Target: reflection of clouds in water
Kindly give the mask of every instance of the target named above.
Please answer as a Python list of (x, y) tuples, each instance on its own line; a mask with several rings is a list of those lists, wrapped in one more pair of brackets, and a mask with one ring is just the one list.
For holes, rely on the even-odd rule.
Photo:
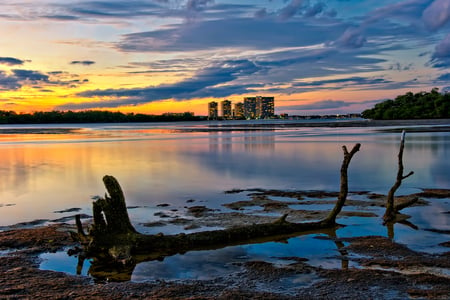
[(447, 252), (448, 248), (436, 246), (441, 243), (448, 241), (448, 235), (424, 230), (428, 229), (450, 230), (450, 224), (448, 216), (449, 215), (444, 213), (450, 210), (450, 199), (426, 199), (433, 204), (429, 206), (422, 206), (410, 207), (403, 210), (402, 213), (412, 216), (408, 221), (419, 227), (419, 230), (415, 230), (400, 224), (396, 224), (394, 229), (395, 235), (395, 241), (406, 245), (413, 250), (433, 253), (438, 252)]
[(163, 261), (151, 261), (138, 264), (135, 269), (132, 276), (132, 281), (159, 280), (192, 279), (198, 279), (203, 280), (215, 278), (223, 276), (239, 270), (239, 266), (232, 263), (242, 261), (242, 257), (246, 257), (246, 251), (240, 247), (228, 247), (222, 249), (211, 251), (192, 251), (182, 255), (175, 255), (170, 257), (166, 257)]
[(409, 154), (412, 158), (405, 160), (405, 165), (409, 164), (416, 174), (413, 176), (419, 176), (421, 179), (416, 182), (422, 182), (421, 178), (431, 177), (432, 186), (425, 186), (421, 185), (420, 187), (433, 187), (437, 186), (443, 188), (450, 188), (450, 161), (448, 158), (450, 155), (450, 141), (448, 133), (419, 133), (415, 134), (411, 134), (407, 139), (405, 149), (405, 156)]
[[(395, 133), (372, 134), (365, 129), (358, 129), (358, 135), (351, 134), (356, 129), (342, 128), (335, 130), (321, 128), (283, 131), (224, 131), (183, 133), (171, 134), (146, 135), (148, 139), (121, 142), (109, 138), (108, 134), (120, 135), (125, 138), (141, 134), (140, 129), (157, 126), (151, 125), (90, 125), (94, 135), (102, 135), (102, 140), (87, 138), (76, 143), (54, 140), (50, 143), (13, 144), (0, 148), (0, 195), (4, 203), (17, 203), (17, 208), (24, 204), (28, 206), (28, 211), (16, 211), (0, 218), (4, 225), (41, 218), (54, 218), (42, 213), (72, 207), (90, 206), (89, 195), (105, 193), (101, 179), (104, 174), (114, 175), (120, 182), (126, 195), (128, 205), (150, 206), (162, 203), (169, 203), (179, 208), (190, 198), (205, 202), (208, 207), (225, 200), (222, 191), (237, 188), (314, 189), (339, 190), (339, 171), (343, 156), (341, 146), (345, 143), (350, 149), (356, 141), (362, 143), (361, 151), (353, 158), (349, 171), (349, 189), (354, 190), (367, 190), (386, 193), (394, 182), (397, 165), (399, 134)], [(426, 187), (448, 187), (450, 163), (447, 159), (450, 150), (448, 133), (408, 133), (404, 158), (406, 171), (412, 170), (416, 173), (405, 181), (401, 188)], [(158, 125), (158, 129), (171, 128), (179, 125)], [(197, 123), (179, 126), (193, 126)]]
[(450, 156), (450, 146), (448, 151), (444, 151), (443, 155), (437, 157), (431, 164), (429, 169), (430, 171), (430, 176), (434, 185), (434, 186), (444, 188), (450, 188), (450, 160), (448, 159)]
[(251, 261), (263, 261), (275, 263), (286, 264), (292, 263), (292, 261), (284, 258), (293, 257), (303, 257), (308, 259), (308, 263), (317, 266), (326, 264), (328, 268), (340, 268), (341, 264), (341, 260), (332, 258), (339, 254), (337, 245), (331, 239), (317, 239), (315, 234), (295, 237), (289, 239), (285, 242), (271, 242), (256, 244), (251, 244), (240, 246), (234, 246), (216, 250), (206, 251), (192, 251), (182, 255), (175, 255), (170, 257), (166, 257), (163, 261), (154, 261), (141, 263), (136, 266), (131, 281), (160, 280), (195, 279), (205, 280), (218, 278), (226, 276), (241, 270), (240, 263)]
[(258, 181), (260, 187), (272, 186), (276, 185), (289, 186), (304, 185), (308, 188), (314, 188), (335, 186), (338, 170), (336, 167), (339, 163), (340, 158), (334, 159), (341, 154), (340, 146), (336, 146), (337, 150), (333, 150), (331, 144), (321, 147), (313, 143), (285, 144), (273, 144), (268, 148), (265, 139), (254, 141), (249, 145), (248, 143), (241, 143), (239, 137), (232, 145), (227, 147), (233, 149), (233, 152), (225, 151), (201, 151), (186, 153), (185, 154), (188, 159), (198, 161), (198, 164), (210, 172), (214, 171), (219, 175), (241, 181), (244, 188), (249, 180)]

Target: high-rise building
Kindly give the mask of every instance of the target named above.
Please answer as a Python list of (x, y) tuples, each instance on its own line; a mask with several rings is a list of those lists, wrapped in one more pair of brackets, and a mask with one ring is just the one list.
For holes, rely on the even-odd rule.
[(256, 108), (257, 107), (256, 102), (256, 97), (245, 97), (244, 100), (244, 117), (247, 119), (254, 119), (257, 117), (257, 113)]
[(222, 111), (222, 115), (223, 119), (230, 119), (232, 118), (232, 114), (231, 101), (229, 100), (225, 100), (221, 102)]
[(244, 109), (244, 104), (241, 102), (237, 103), (234, 106), (233, 118), (236, 119), (241, 119), (245, 118)]
[(208, 119), (213, 120), (217, 120), (218, 116), (218, 103), (213, 101), (208, 103)]
[(244, 112), (245, 118), (250, 119), (263, 119), (270, 118), (274, 116), (274, 97), (267, 97), (258, 96), (254, 97), (244, 97)]
[(272, 118), (274, 115), (274, 97), (257, 97), (257, 101), (258, 107), (257, 111), (258, 111), (259, 118), (263, 119)]

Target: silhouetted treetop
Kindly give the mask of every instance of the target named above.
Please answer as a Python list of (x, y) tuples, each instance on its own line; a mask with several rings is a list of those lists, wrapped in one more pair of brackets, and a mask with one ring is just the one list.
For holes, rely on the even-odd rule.
[(197, 117), (192, 113), (168, 113), (160, 115), (137, 114), (131, 113), (125, 114), (120, 112), (100, 111), (93, 110), (76, 112), (72, 111), (59, 111), (39, 112), (19, 114), (13, 111), (0, 111), (0, 124), (36, 124), (59, 123), (104, 123), (145, 122), (156, 122), (179, 121), (184, 121), (201, 120), (203, 117)]
[(387, 100), (377, 104), (372, 109), (368, 109), (362, 112), (362, 117), (368, 119), (382, 119), (386, 120), (399, 119), (425, 119), (450, 118), (450, 93), (439, 93), (438, 88), (434, 88), (429, 92), (421, 92), (414, 94), (411, 92), (396, 97), (395, 100)]

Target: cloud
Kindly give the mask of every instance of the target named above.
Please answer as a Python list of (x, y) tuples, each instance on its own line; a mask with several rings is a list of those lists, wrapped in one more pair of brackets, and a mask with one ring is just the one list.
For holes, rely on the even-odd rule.
[[(6, 14), (31, 24), (41, 21), (50, 29), (65, 21), (75, 35), (68, 35), (65, 44), (73, 48), (85, 46), (87, 40), (93, 42), (99, 51), (110, 51), (112, 47), (119, 51), (120, 61), (111, 60), (108, 69), (122, 70), (114, 74), (149, 74), (167, 72), (167, 77), (185, 78), (176, 83), (153, 86), (143, 82), (138, 89), (111, 85), (109, 89), (84, 91), (80, 96), (102, 101), (86, 103), (86, 107), (100, 104), (104, 107), (137, 104), (168, 99), (180, 100), (210, 97), (224, 97), (241, 93), (255, 93), (261, 90), (279, 94), (292, 94), (324, 89), (333, 90), (393, 89), (434, 83), (429, 78), (437, 79), (444, 70), (431, 70), (450, 66), (450, 37), (446, 36), (449, 25), (448, 1), (436, 0), (361, 1), (287, 0), (267, 1), (175, 0), (73, 0), (62, 2), (46, 0), (35, 2), (27, 0), (17, 10), (17, 4), (0, 4)], [(16, 74), (9, 70), (1, 73), (1, 87), (15, 89), (31, 84), (72, 86), (82, 84), (83, 78), (66, 73), (30, 71)], [(77, 69), (98, 63), (97, 57), (80, 56), (83, 60), (65, 61)], [(5, 57), (0, 59), (0, 65), (19, 66), (23, 61)], [(87, 35), (83, 41), (75, 34), (83, 29)], [(412, 68), (411, 60), (416, 68), (417, 75), (406, 72)], [(426, 69), (420, 65), (427, 59), (431, 59)], [(144, 59), (149, 61), (131, 62), (125, 59)], [(418, 58), (419, 53), (427, 52), (424, 57)], [(54, 38), (58, 40), (59, 28)], [(190, 16), (197, 18), (191, 23)], [(40, 59), (36, 52), (35, 60)]]
[(96, 61), (87, 60), (83, 60), (85, 61), (71, 61), (70, 65), (71, 64), (78, 64), (88, 66), (96, 63), (94, 62)]
[(361, 29), (357, 28), (349, 28), (345, 30), (345, 32), (331, 45), (335, 45), (347, 48), (361, 48), (367, 41), (367, 40), (363, 35)]
[(143, 32), (139, 32), (123, 35), (122, 40), (115, 46), (123, 52), (181, 51), (192, 51), (197, 50), (202, 51), (214, 49), (250, 49), (267, 50), (275, 48), (308, 46), (321, 44), (328, 40), (335, 40), (345, 29), (345, 24), (324, 20), (320, 23), (312, 23), (299, 19), (283, 22), (278, 21), (272, 17), (267, 16), (266, 18), (233, 18), (206, 20), (188, 25), (184, 24)]
[(450, 34), (449, 34), (435, 47), (435, 51), (433, 55), (436, 58), (450, 58)]
[(297, 105), (287, 106), (283, 106), (283, 109), (292, 110), (316, 110), (329, 109), (333, 109), (347, 107), (353, 104), (358, 104), (360, 103), (353, 102), (349, 102), (338, 100), (324, 100), (316, 102), (309, 104)]
[[(60, 5), (73, 15), (83, 17), (108, 18), (126, 18), (142, 16), (155, 16), (158, 14), (158, 10), (161, 6), (153, 1), (139, 0), (130, 0), (126, 1), (86, 1), (77, 3), (77, 7), (72, 4)], [(155, 1), (158, 3), (167, 3), (167, 1)]]
[(413, 63), (410, 63), (406, 65), (402, 65), (402, 64), (398, 62), (389, 66), (389, 70), (402, 71), (407, 71), (412, 69), (413, 67)]
[(38, 84), (49, 81), (49, 76), (42, 73), (36, 71), (26, 70), (21, 70), (15, 69), (9, 74), (3, 71), (0, 71), (0, 90), (4, 91), (13, 90), (17, 90), (21, 88), (25, 84), (33, 85)]
[(0, 64), (3, 64), (11, 66), (18, 65), (23, 65), (25, 61), (16, 58), (8, 57), (0, 57)]
[(266, 8), (262, 8), (258, 10), (254, 13), (254, 17), (257, 18), (263, 18), (267, 16), (268, 14), (267, 10)]
[(303, 0), (291, 0), (291, 2), (280, 10), (278, 15), (282, 20), (286, 20), (293, 17), (298, 13), (300, 12), (305, 1)]
[[(229, 60), (210, 66), (199, 71), (191, 78), (186, 79), (180, 82), (172, 84), (165, 84), (153, 87), (123, 89), (90, 90), (78, 94), (78, 96), (85, 97), (97, 97), (116, 98), (116, 101), (110, 101), (80, 104), (84, 108), (91, 107), (111, 107), (123, 105), (134, 105), (170, 99), (181, 100), (196, 98), (213, 97), (223, 97), (232, 95), (236, 93), (247, 93), (249, 88), (258, 86), (254, 84), (228, 84), (236, 79), (252, 75), (263, 69), (250, 61), (246, 60)], [(73, 108), (77, 106), (72, 104), (61, 106), (65, 108), (69, 107)]]
[(417, 21), (421, 19), (423, 12), (430, 2), (432, 0), (407, 0), (405, 1), (395, 2), (391, 4), (378, 8), (370, 12), (364, 22), (365, 25), (380, 21), (383, 22), (386, 20), (398, 20), (412, 24), (416, 23)]
[(323, 114), (344, 114), (352, 112), (358, 113), (364, 110), (372, 107), (376, 104), (381, 102), (386, 99), (381, 99), (362, 101), (355, 101), (333, 100), (329, 99), (327, 100), (318, 101), (313, 103), (296, 105), (281, 106), (278, 108), (284, 112), (288, 111), (291, 114), (296, 114), (300, 111), (304, 111), (306, 115)]
[(10, 91), (17, 90), (25, 86), (29, 86), (43, 90), (49, 90), (40, 85), (51, 86), (66, 86), (71, 87), (85, 83), (90, 81), (87, 79), (73, 79), (78, 75), (72, 75), (64, 72), (58, 71), (53, 72), (45, 73), (39, 71), (31, 70), (17, 69), (13, 69), (8, 73), (0, 70), (0, 91)]
[(325, 80), (321, 80), (310, 82), (303, 82), (295, 83), (294, 86), (321, 86), (328, 85), (333, 84), (331, 85), (339, 84), (339, 88), (343, 88), (349, 86), (371, 85), (380, 84), (386, 84), (391, 82), (381, 78), (375, 78), (353, 77), (349, 77), (347, 78), (333, 79)]
[(445, 68), (450, 66), (450, 34), (448, 34), (440, 43), (436, 45), (435, 50), (432, 56), (431, 63), (434, 67), (439, 68)]
[(188, 0), (186, 4), (186, 8), (189, 10), (196, 11), (200, 11), (204, 9), (208, 4), (213, 3), (214, 3), (214, 0)]
[(436, 80), (439, 81), (450, 82), (450, 73), (445, 73), (447, 74), (443, 74), (439, 76)]
[(38, 71), (29, 70), (15, 69), (16, 70), (12, 70), (12, 71), (14, 75), (17, 79), (19, 81), (28, 81), (33, 83), (44, 82), (48, 82), (49, 80), (49, 76)]
[(54, 20), (65, 21), (72, 21), (79, 20), (80, 18), (76, 16), (70, 15), (44, 15), (41, 17)]
[[(90, 98), (103, 98), (103, 101), (96, 101), (83, 104), (67, 104), (60, 107), (62, 109), (76, 109), (100, 107), (117, 107), (123, 105), (134, 105), (170, 99), (183, 100), (209, 97), (222, 98), (237, 94), (254, 93), (263, 88), (265, 92), (276, 93), (290, 93), (327, 88), (341, 89), (347, 86), (384, 86), (391, 82), (380, 78), (367, 78), (354, 76), (338, 79), (320, 80), (309, 82), (294, 82), (289, 89), (284, 86), (297, 77), (330, 75), (331, 73), (366, 72), (374, 62), (383, 62), (383, 60), (364, 57), (355, 57), (348, 53), (342, 53), (332, 49), (317, 49), (306, 51), (285, 51), (275, 52), (265, 55), (255, 55), (252, 59), (213, 61), (210, 66), (197, 71), (192, 77), (173, 84), (167, 84), (142, 88), (93, 90), (82, 92), (78, 96)], [(193, 70), (192, 66), (198, 66), (198, 60), (184, 60), (176, 59), (172, 61), (168, 60), (146, 64), (139, 62), (139, 66), (147, 66), (152, 70), (158, 71), (165, 66), (168, 66), (174, 70)], [(276, 87), (278, 81), (283, 87)], [(376, 66), (375, 70), (382, 70)], [(337, 68), (332, 72), (330, 68)]]
[(326, 4), (322, 2), (317, 2), (319, 3), (316, 3), (312, 6), (307, 8), (304, 14), (305, 17), (313, 17), (323, 12), (326, 7)]
[(434, 31), (439, 29), (445, 25), (450, 19), (450, 1), (446, 0), (434, 0), (424, 11), (422, 17), (426, 27), (430, 30)]
[(17, 79), (13, 76), (8, 76), (4, 71), (0, 70), (0, 91), (9, 90), (16, 90), (20, 88), (22, 86), (21, 85)]

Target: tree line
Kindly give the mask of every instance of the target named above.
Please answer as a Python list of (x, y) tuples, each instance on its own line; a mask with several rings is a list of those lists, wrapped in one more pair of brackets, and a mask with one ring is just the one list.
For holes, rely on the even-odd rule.
[(106, 123), (145, 122), (160, 122), (183, 121), (190, 121), (203, 120), (205, 117), (195, 116), (192, 112), (178, 113), (167, 113), (160, 115), (153, 115), (137, 113), (129, 113), (125, 114), (120, 112), (100, 111), (92, 110), (75, 112), (73, 111), (54, 111), (44, 112), (22, 113), (19, 114), (13, 111), (4, 111), (0, 110), (0, 124), (36, 124), (59, 123)]
[(362, 117), (368, 119), (382, 119), (386, 120), (399, 119), (427, 119), (450, 118), (450, 93), (440, 93), (438, 88), (434, 88), (429, 92), (423, 92), (415, 93), (409, 92), (403, 95), (398, 96), (393, 100), (390, 99), (377, 104), (372, 109), (368, 109), (362, 112)]

